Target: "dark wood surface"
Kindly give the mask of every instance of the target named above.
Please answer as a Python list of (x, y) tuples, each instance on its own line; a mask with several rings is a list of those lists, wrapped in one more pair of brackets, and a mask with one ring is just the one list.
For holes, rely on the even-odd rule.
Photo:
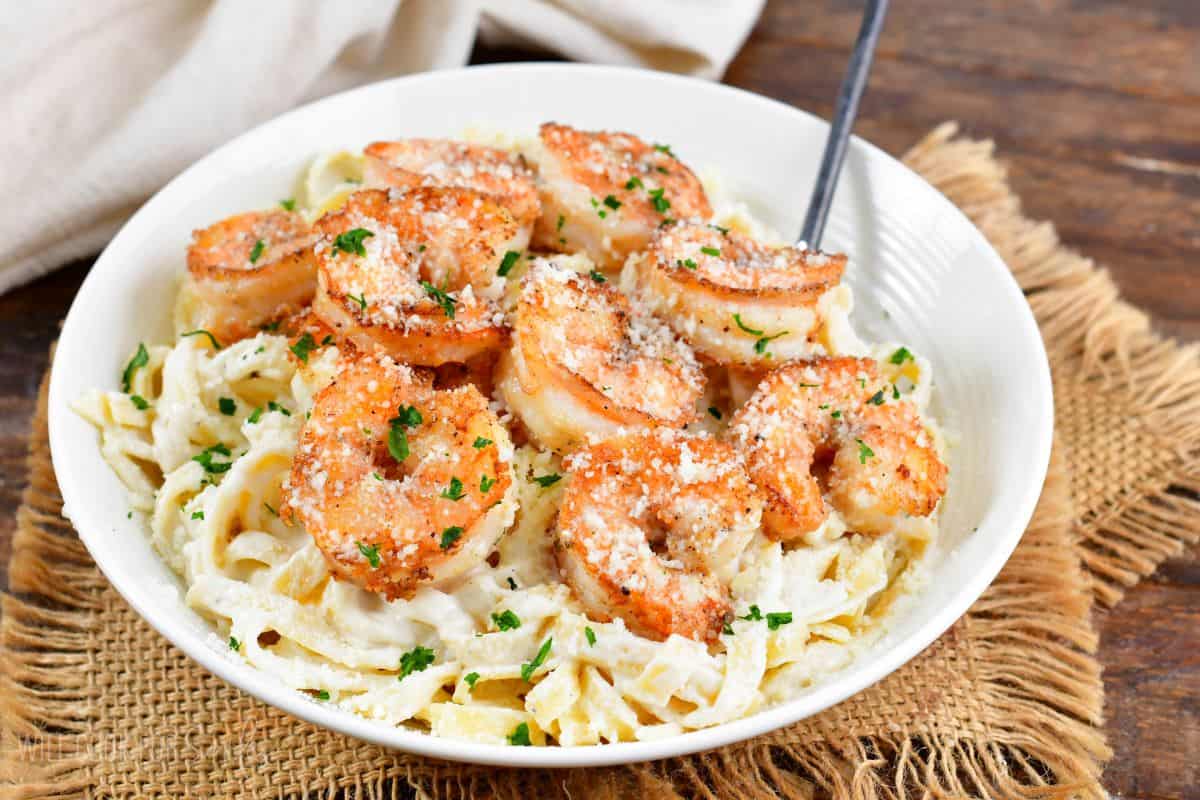
[[(1030, 215), (1054, 221), (1066, 241), (1109, 268), (1128, 298), (1153, 314), (1158, 330), (1188, 341), (1200, 340), (1200, 1), (1156, 0), (1138, 3), (1115, 0), (975, 0), (898, 0), (893, 5), (856, 131), (897, 156), (943, 119), (958, 119), (968, 134), (994, 139)], [(1126, 798), (1200, 798), (1200, 552), (1194, 547), (1131, 591), (1118, 609), (1098, 614), (1105, 670), (1107, 730), (1116, 755), (1104, 778), (1107, 789)], [(828, 117), (858, 22), (862, 3), (831, 0), (772, 1), (727, 76), (727, 81)], [(89, 264), (82, 261), (0, 299), (0, 587), (6, 586), (5, 566), (21, 489), (30, 416), (49, 345)], [(530, 54), (478, 49), (476, 61), (508, 60)]]

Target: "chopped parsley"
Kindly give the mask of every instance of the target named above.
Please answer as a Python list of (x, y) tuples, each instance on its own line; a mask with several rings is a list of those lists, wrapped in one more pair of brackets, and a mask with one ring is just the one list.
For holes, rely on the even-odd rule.
[(730, 230), (729, 228), (714, 224), (709, 224), (708, 227), (719, 232), (724, 236), (728, 236)]
[(332, 334), (327, 334), (320, 343), (321, 346), (327, 346), (333, 344), (334, 340)]
[(464, 676), (463, 680), (468, 686), (470, 690), (473, 690), (477, 681), (479, 680), (480, 676), (478, 672), (472, 671)]
[(315, 695), (316, 699), (323, 701), (329, 701), (331, 697), (330, 693), (326, 690), (323, 689), (316, 692)]
[(480, 481), (479, 488), (481, 493), (484, 494), (488, 493), (493, 486), (494, 486), (498, 479), (492, 478), (486, 475), (482, 475)]
[(378, 471), (373, 471), (372, 474), (373, 478), (378, 481), (383, 481), (384, 479), (382, 475)]
[(456, 298), (425, 280), (419, 283), (426, 292), (441, 308), (446, 317), (453, 320), (455, 317), (455, 308)]
[(465, 495), (463, 483), (458, 477), (452, 477), (447, 488), (442, 490), (440, 497), (456, 502), (461, 500)]
[(360, 295), (356, 296), (352, 294), (347, 294), (347, 298), (359, 305), (361, 312), (365, 312), (368, 304), (365, 298), (365, 293), (361, 293)]
[(481, 449), (489, 445), (493, 444), (493, 441), (480, 436), (477, 436), (473, 444), (474, 449)]
[(553, 638), (549, 637), (541, 646), (538, 652), (532, 661), (522, 665), (521, 670), (521, 678), (527, 682), (531, 682), (534, 673), (545, 661), (551, 650)]
[(234, 637), (230, 635), (228, 643), (229, 648), (235, 651), (240, 651), (241, 643)]
[(533, 477), (533, 481), (543, 488), (546, 488), (553, 485), (561, 480), (561, 475), (557, 474), (550, 474), (546, 475)]
[(789, 331), (785, 330), (770, 336), (763, 336), (756, 341), (754, 347), (755, 352), (760, 355), (765, 354), (769, 357), (770, 353), (767, 353), (767, 347), (770, 341), (788, 335)]
[(669, 156), (675, 159), (675, 155), (669, 145), (661, 144), (653, 144), (653, 149)]
[(288, 349), (303, 363), (307, 363), (309, 355), (317, 346), (311, 334), (306, 332)]
[(402, 463), (411, 454), (405, 428), (422, 424), (423, 418), (415, 406), (409, 406), (399, 406), (397, 416), (389, 420), (389, 431), (387, 444), (389, 452), (398, 463)]
[(592, 628), (589, 626), (584, 629), (585, 636), (590, 646), (595, 646), (597, 640), (594, 632)]
[(561, 214), (557, 217), (556, 228), (557, 231), (561, 231), (564, 225), (565, 221), (565, 217)]
[(135, 394), (130, 396), (131, 403), (139, 410), (146, 410), (150, 407), (150, 403), (140, 396)]
[(280, 404), (274, 401), (268, 401), (268, 410), (280, 413), (285, 416), (291, 416), (291, 412)]
[(260, 329), (264, 331), (273, 333), (278, 331), (280, 327), (282, 320), (276, 320), (274, 321), (260, 326)]
[(634, 176), (629, 178), (625, 185), (625, 189), (629, 190), (633, 190), (637, 188), (644, 188), (644, 184), (638, 176)]
[(516, 746), (531, 746), (532, 744), (530, 737), (528, 723), (522, 722), (506, 737), (509, 744)]
[(122, 374), (122, 390), (127, 393), (130, 391), (132, 378), (136, 370), (147, 365), (149, 360), (149, 355), (143, 343), (139, 343), (137, 350), (134, 355), (126, 366)]
[(227, 471), (232, 467), (232, 462), (213, 462), (214, 455), (231, 456), (231, 451), (227, 446), (221, 443), (217, 443), (191, 458), (203, 467), (205, 471), (211, 474), (219, 474)]
[(681, 264), (685, 267), (692, 270), (696, 270), (698, 266), (696, 260), (689, 258), (682, 260)]
[(722, 419), (722, 415), (719, 409), (714, 406), (709, 406), (707, 410), (710, 415), (715, 419), (720, 420)]
[(701, 252), (707, 255), (715, 257), (721, 257), (721, 252), (719, 248), (705, 246), (700, 248)]
[(499, 614), (493, 613), (491, 616), (499, 631), (507, 631), (517, 629), (521, 627), (521, 622), (518, 616), (512, 610), (506, 610)]
[(841, 410), (839, 409), (831, 412), (831, 417), (835, 419), (841, 418), (842, 414)]
[(218, 407), (221, 415), (232, 416), (236, 413), (236, 403), (233, 398), (223, 397), (218, 398)]
[(875, 456), (874, 451), (860, 439), (856, 439), (859, 450), (858, 456), (859, 455), (860, 464), (865, 464), (867, 459)]
[(181, 334), (181, 337), (188, 337), (200, 335), (207, 337), (212, 346), (216, 350), (221, 350), (221, 345), (212, 333), (203, 329), (198, 329)]
[(510, 250), (506, 252), (496, 273), (502, 277), (507, 276), (519, 258), (520, 252)]
[(602, 219), (606, 218), (608, 212), (600, 207), (600, 203), (594, 198), (589, 198), (593, 208), (597, 210), (598, 216)]
[(368, 562), (372, 569), (377, 569), (380, 564), (379, 548), (377, 544), (368, 546), (361, 542), (357, 542), (357, 549)]
[(435, 661), (435, 654), (433, 650), (422, 646), (417, 647), (401, 655), (399, 681), (413, 673), (423, 671)]
[(621, 207), (622, 203), (610, 194), (605, 197), (603, 201), (604, 205), (613, 210), (617, 210)]
[(255, 264), (262, 255), (266, 248), (266, 243), (260, 239), (256, 241), (249, 255), (249, 260), (251, 264)]
[(869, 398), (868, 403), (875, 405), (882, 405), (885, 400), (885, 395), (883, 390), (881, 389)]
[(440, 542), (440, 549), (445, 550), (449, 550), (461, 536), (463, 532), (462, 528), (458, 526), (451, 526), (442, 531)]
[(296, 202), (294, 198), (288, 198), (280, 201), (279, 205), (286, 210), (291, 211), (295, 211)]
[(251, 424), (257, 424), (260, 420), (264, 409), (261, 407), (257, 407), (249, 416), (246, 421)]
[(892, 395), (893, 399), (899, 400), (901, 396), (898, 387), (893, 383), (892, 390)]
[(736, 634), (729, 623), (724, 623), (723, 625), (722, 632), (725, 635), (731, 636)]
[(514, 579), (511, 576), (507, 577), (507, 582), (510, 590), (516, 591), (518, 587)]
[(191, 514), (191, 519), (194, 520), (201, 520), (201, 521), (205, 519), (204, 511), (196, 511)]
[(755, 329), (748, 326), (743, 322), (739, 313), (732, 314), (735, 322), (740, 330), (753, 336), (760, 337), (764, 335), (764, 331), (759, 329)]
[(750, 621), (759, 621), (763, 619), (760, 609), (757, 605), (751, 605), (748, 614), (739, 619)]
[(263, 505), (266, 510), (274, 516), (278, 517), (279, 515), (277, 510), (269, 504), (264, 502)]
[(671, 207), (670, 201), (664, 197), (664, 188), (660, 188), (649, 191), (649, 195), (654, 208), (658, 213), (663, 214)]
[(792, 612), (772, 612), (765, 615), (769, 630), (776, 630), (781, 626), (792, 622)]
[(598, 283), (605, 283), (606, 279), (604, 275), (597, 270), (593, 268), (589, 273), (589, 277), (594, 281)]
[(336, 255), (339, 250), (348, 254), (354, 255), (365, 256), (366, 252), (364, 244), (365, 239), (376, 235), (370, 231), (363, 228), (355, 228), (349, 231), (339, 234), (335, 239), (331, 249), (332, 254)]
[(896, 365), (900, 365), (908, 360), (912, 360), (913, 356), (907, 348), (902, 346), (891, 355), (889, 359), (890, 363)]

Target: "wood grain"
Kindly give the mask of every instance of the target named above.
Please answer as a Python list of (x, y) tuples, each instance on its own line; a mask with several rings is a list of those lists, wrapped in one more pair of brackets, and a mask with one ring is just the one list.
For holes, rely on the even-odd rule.
[[(958, 119), (970, 135), (993, 138), (1030, 215), (1054, 221), (1066, 242), (1108, 267), (1129, 299), (1153, 314), (1158, 330), (1188, 340), (1200, 340), (1200, 3), (1190, 0), (1102, 1), (906, 0), (894, 3), (856, 131), (897, 155), (943, 119)], [(1131, 591), (1121, 606), (1100, 616), (1109, 737), (1117, 755), (1104, 776), (1109, 791), (1123, 798), (1200, 798), (1200, 554), (1194, 548)], [(772, 1), (727, 75), (727, 81), (828, 117), (858, 22), (862, 3), (839, 0)], [(0, 298), (0, 509), (0, 588), (7, 585), (4, 569), (25, 470), (25, 447), (37, 383), (46, 365), (49, 344), (88, 266), (86, 260)], [(544, 55), (476, 48), (473, 61), (514, 60)]]

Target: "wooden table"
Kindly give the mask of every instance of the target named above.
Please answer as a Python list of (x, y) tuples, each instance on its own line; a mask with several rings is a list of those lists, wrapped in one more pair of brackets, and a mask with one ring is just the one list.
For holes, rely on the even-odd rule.
[[(897, 156), (941, 120), (958, 119), (970, 135), (994, 138), (1031, 216), (1054, 221), (1066, 241), (1109, 267), (1129, 299), (1153, 313), (1158, 330), (1188, 340), (1200, 340), (1200, 1), (1152, 0), (1136, 4), (1110, 0), (976, 0), (896, 0), (883, 39), (856, 131)], [(1118, 796), (1142, 798), (1200, 797), (1200, 561), (1194, 548), (1136, 587), (1116, 610), (1099, 614), (1107, 696), (1108, 734), (1117, 755), (1106, 773), (1106, 786)], [(773, 1), (728, 73), (727, 81), (828, 117), (858, 20), (861, 3), (832, 0)], [(88, 265), (82, 262), (0, 298), (0, 509), (0, 587), (23, 482), (26, 442), (37, 384), (47, 363), (47, 349)], [(476, 62), (531, 58), (529, 53), (478, 49)]]

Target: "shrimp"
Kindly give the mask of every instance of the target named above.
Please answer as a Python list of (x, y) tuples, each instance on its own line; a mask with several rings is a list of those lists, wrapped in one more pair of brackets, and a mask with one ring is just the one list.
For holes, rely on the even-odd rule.
[(445, 585), (484, 560), (513, 520), (516, 508), (512, 446), (506, 431), (481, 394), (470, 385), (447, 391), (436, 391), (427, 377), (378, 353), (346, 359), (332, 382), (316, 394), (310, 418), (303, 424), (290, 474), (284, 485), (284, 519), (300, 521), (317, 544), (336, 575), (392, 599), (411, 596), (422, 585)]
[(512, 345), (502, 356), (497, 369), (497, 384), (504, 399), (519, 416), (527, 429), (544, 446), (562, 450), (581, 442), (590, 434), (613, 434), (626, 427), (683, 426), (696, 418), (696, 400), (702, 392), (704, 375), (691, 351), (662, 323), (635, 307), (625, 295), (592, 277), (565, 268), (552, 259), (535, 259), (524, 277), (514, 316)]
[(539, 179), (542, 213), (533, 235), (534, 248), (563, 252), (584, 250), (602, 270), (617, 272), (629, 254), (645, 248), (655, 230), (670, 219), (710, 218), (712, 211), (699, 179), (663, 145), (652, 146), (630, 133), (584, 132), (561, 124), (547, 123), (540, 127)]
[(739, 558), (759, 527), (762, 504), (740, 458), (730, 446), (710, 437), (662, 428), (625, 435), (588, 445), (565, 459), (568, 480), (557, 520), (556, 555), (562, 574), (590, 616), (603, 621), (619, 616), (634, 632), (660, 641), (675, 634), (703, 641), (716, 638), (731, 609), (728, 585), (736, 573)]
[(746, 455), (751, 477), (767, 498), (762, 520), (766, 534), (781, 541), (801, 537), (822, 525), (832, 507), (840, 513), (850, 530), (873, 535), (891, 530), (906, 517), (924, 517), (932, 514), (945, 492), (947, 471), (913, 403), (899, 398), (897, 390), (881, 380), (874, 360), (843, 357), (790, 363), (767, 374), (747, 403), (732, 418), (727, 433), (736, 447)]
[(362, 350), (381, 349), (400, 361), (427, 366), (463, 361), (501, 346), (507, 337), (503, 314), (498, 305), (506, 280), (503, 265), (516, 258), (518, 227), (511, 214), (486, 196), (464, 188), (419, 187), (405, 192), (370, 189), (353, 193), (341, 209), (318, 220), (317, 228), (323, 238), (317, 245), (320, 263), (314, 310), (336, 333)]
[(232, 342), (254, 334), (262, 326), (301, 310), (310, 303), (316, 288), (317, 265), (313, 250), (316, 237), (300, 214), (280, 209), (235, 215), (202, 230), (195, 231), (187, 255), (188, 278), (183, 296), (188, 306), (189, 326), (208, 330), (221, 342)]
[(430, 139), (407, 139), (398, 141), (372, 143), (364, 149), (366, 185), (375, 187), (408, 189), (420, 186), (440, 185), (472, 189), (487, 195), (510, 211), (519, 226), (520, 233), (511, 248), (520, 251), (527, 247), (534, 225), (540, 213), (540, 204), (533, 173), (523, 156), (501, 149), (448, 140)]
[(637, 294), (657, 314), (669, 320), (674, 330), (686, 339), (696, 351), (721, 364), (759, 367), (813, 355), (815, 342), (827, 313), (822, 303), (827, 291), (839, 283), (847, 260), (844, 255), (828, 255), (787, 246), (771, 247), (738, 232), (706, 225), (681, 223), (658, 230), (648, 251), (630, 259), (621, 278), (623, 289)]

